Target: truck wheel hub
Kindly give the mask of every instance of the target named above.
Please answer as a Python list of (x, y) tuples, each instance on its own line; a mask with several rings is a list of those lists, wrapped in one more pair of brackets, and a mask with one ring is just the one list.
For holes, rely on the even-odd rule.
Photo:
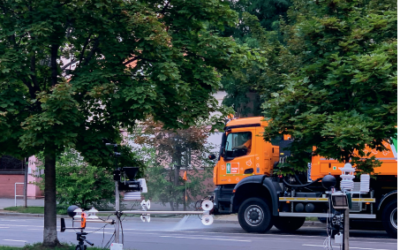
[(259, 206), (255, 205), (252, 205), (247, 208), (245, 212), (245, 219), (248, 224), (252, 226), (256, 226), (260, 225), (263, 220), (264, 214), (262, 210)]
[(392, 225), (396, 230), (397, 228), (397, 208), (396, 208), (391, 212), (390, 217), (390, 221)]

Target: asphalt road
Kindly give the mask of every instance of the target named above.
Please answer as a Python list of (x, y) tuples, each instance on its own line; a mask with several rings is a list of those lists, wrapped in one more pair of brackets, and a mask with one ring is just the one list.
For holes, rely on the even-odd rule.
[[(142, 223), (138, 217), (125, 218), (123, 222), (124, 240), (124, 249), (149, 250), (178, 250), (182, 249), (197, 250), (241, 250), (264, 249), (319, 249), (323, 250), (323, 243), (326, 237), (326, 233), (323, 227), (303, 227), (294, 234), (284, 234), (273, 228), (266, 234), (249, 234), (244, 232), (236, 222), (224, 222), (216, 221), (212, 226), (204, 226), (196, 216), (191, 216), (185, 219), (175, 218), (152, 218), (151, 223)], [(0, 245), (21, 246), (42, 241), (43, 218), (1, 216), (0, 221)], [(397, 249), (397, 240), (388, 237), (383, 230), (351, 230), (350, 237), (350, 249), (359, 250), (391, 250)], [(114, 225), (108, 225), (102, 230), (103, 224), (92, 223), (87, 226), (87, 232), (92, 232), (86, 238), (99, 247), (104, 246), (114, 233)], [(75, 233), (72, 229), (62, 233), (58, 233), (59, 241), (75, 243)], [(71, 226), (71, 220), (67, 219), (67, 227)], [(334, 249), (339, 249), (338, 245), (334, 245)]]

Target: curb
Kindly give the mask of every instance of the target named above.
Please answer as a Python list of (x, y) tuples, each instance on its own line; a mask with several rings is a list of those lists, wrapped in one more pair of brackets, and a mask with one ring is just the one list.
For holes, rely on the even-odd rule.
[(318, 227), (325, 227), (327, 226), (323, 223), (319, 221), (305, 221), (303, 225), (303, 226)]
[[(44, 214), (37, 214), (25, 213), (21, 213), (5, 212), (0, 212), (0, 216), (11, 216), (28, 217), (44, 217)], [(57, 215), (57, 219), (58, 218), (66, 217), (68, 215)]]
[[(0, 212), (0, 216), (10, 216), (29, 217), (44, 217), (44, 214), (38, 214), (22, 213), (2, 212)], [(322, 223), (318, 221), (305, 221), (303, 225), (303, 226), (314, 227), (325, 227), (325, 224)], [(228, 220), (226, 219), (216, 219), (215, 218), (214, 223), (229, 224), (238, 224), (238, 221), (233, 219)], [(157, 220), (167, 221), (172, 219), (176, 219), (178, 217), (157, 217), (156, 216)], [(57, 218), (67, 217), (69, 215), (57, 215)]]
[[(318, 221), (305, 221), (303, 225), (303, 227), (320, 227), (324, 228), (326, 225)], [(228, 220), (214, 219), (214, 223), (232, 223), (237, 224), (240, 223), (236, 220)]]

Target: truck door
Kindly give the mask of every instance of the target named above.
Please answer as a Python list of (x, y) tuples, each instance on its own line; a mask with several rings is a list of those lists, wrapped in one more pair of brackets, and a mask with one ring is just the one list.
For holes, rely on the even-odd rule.
[(218, 165), (217, 176), (218, 174), (217, 181), (218, 185), (233, 184), (237, 183), (242, 179), (246, 177), (255, 173), (255, 154), (256, 150), (255, 137), (255, 128), (241, 128), (233, 129), (227, 132), (226, 140), (223, 154), (219, 161)]

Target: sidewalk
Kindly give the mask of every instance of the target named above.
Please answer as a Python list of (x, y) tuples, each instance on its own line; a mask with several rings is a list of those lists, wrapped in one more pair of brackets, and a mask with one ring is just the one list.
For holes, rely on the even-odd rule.
[[(11, 207), (15, 206), (15, 200), (11, 198), (0, 198), (0, 210), (2, 210), (6, 207)], [(37, 206), (44, 207), (44, 199), (30, 199), (28, 198), (27, 200), (28, 206)], [(24, 205), (24, 201), (22, 198), (18, 197), (17, 200), (17, 206), (22, 206)]]

